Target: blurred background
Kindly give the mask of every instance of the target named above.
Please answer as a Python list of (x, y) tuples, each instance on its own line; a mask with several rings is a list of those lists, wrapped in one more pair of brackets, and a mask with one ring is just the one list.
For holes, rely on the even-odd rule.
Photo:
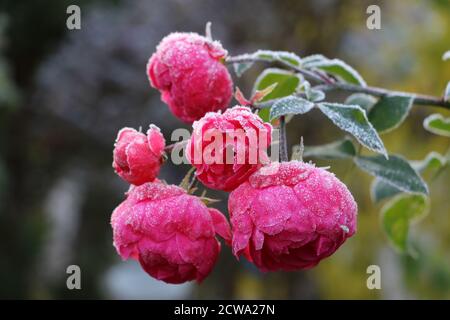
[[(32, 1), (0, 0), (0, 298), (52, 299), (63, 298), (161, 299), (187, 298), (362, 299), (450, 299), (450, 169), (431, 181), (431, 212), (421, 223), (415, 226), (411, 236), (420, 253), (416, 259), (398, 254), (390, 247), (379, 225), (379, 206), (371, 203), (369, 191), (371, 177), (354, 168), (349, 161), (318, 162), (328, 166), (349, 186), (359, 205), (358, 232), (335, 254), (310, 271), (262, 274), (245, 261), (236, 262), (229, 248), (224, 246), (216, 267), (203, 284), (166, 285), (147, 276), (136, 262), (120, 260), (112, 245), (112, 233), (109, 223), (111, 212), (122, 200), (127, 187), (112, 171), (112, 150), (117, 131), (125, 126), (146, 128), (151, 122), (160, 126), (168, 140), (173, 129), (186, 126), (170, 114), (156, 90), (150, 88), (145, 71), (146, 63), (161, 38), (173, 31), (191, 31), (203, 33), (206, 21), (212, 21), (214, 38), (220, 40), (231, 55), (265, 49), (294, 51), (301, 56), (316, 53), (341, 58), (358, 69), (369, 84), (394, 89), (441, 95), (450, 76), (450, 63), (441, 61), (442, 54), (450, 48), (450, 0), (342, 1), (334, 0), (288, 1), (112, 0), (77, 1), (71, 0), (42, 0)], [(422, 126), (423, 119), (432, 112), (450, 113), (430, 107), (416, 106), (407, 120), (399, 129), (382, 137), (390, 153), (402, 153), (409, 159), (422, 159), (431, 149), (445, 154), (450, 140), (427, 133)], [(319, 113), (313, 112), (292, 121), (288, 127), (290, 144), (297, 143), (302, 135), (306, 145), (322, 144), (332, 141), (343, 134)], [(380, 265), (382, 272), (382, 290), (367, 290), (367, 267), (372, 264)], [(81, 30), (68, 30), (66, 9), (71, 3), (81, 6)], [(381, 6), (381, 30), (368, 30), (366, 9), (371, 3)], [(68, 290), (66, 269), (71, 263), (81, 267), (81, 290)], [(188, 168), (166, 164), (160, 175), (170, 183), (179, 183)], [(256, 76), (263, 69), (261, 65), (253, 68), (235, 82), (248, 95)], [(215, 205), (226, 213), (226, 199)], [(214, 197), (226, 198), (225, 194), (210, 193)]]

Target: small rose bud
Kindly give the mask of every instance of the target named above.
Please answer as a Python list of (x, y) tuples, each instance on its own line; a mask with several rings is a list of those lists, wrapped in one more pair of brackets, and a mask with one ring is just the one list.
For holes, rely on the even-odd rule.
[(159, 173), (165, 146), (165, 140), (158, 127), (151, 125), (146, 135), (131, 128), (124, 128), (120, 130), (117, 137), (113, 154), (113, 168), (119, 176), (128, 182), (135, 185), (140, 185), (144, 183), (153, 181)]

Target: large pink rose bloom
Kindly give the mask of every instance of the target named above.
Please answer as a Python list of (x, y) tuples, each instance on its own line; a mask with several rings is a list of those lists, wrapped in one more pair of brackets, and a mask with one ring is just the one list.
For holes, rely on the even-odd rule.
[(210, 41), (204, 37), (194, 33), (172, 33), (164, 38), (158, 46), (156, 51), (151, 57), (147, 66), (147, 72), (151, 85), (160, 91), (162, 101), (168, 104), (171, 111), (179, 118), (185, 122), (190, 123), (200, 118), (207, 112), (225, 109), (231, 101), (232, 95), (232, 82), (231, 77), (226, 67), (222, 62), (227, 53), (218, 41)]
[(233, 252), (236, 256), (244, 255), (263, 271), (273, 271), (282, 270), (287, 271), (311, 268), (318, 264), (321, 260), (331, 255), (343, 244), (346, 239), (354, 234), (356, 229), (357, 206), (351, 194), (344, 184), (337, 179), (333, 174), (325, 170), (303, 162), (292, 161), (280, 163), (275, 162), (268, 166), (262, 168), (251, 176), (248, 181), (244, 183), (230, 194), (228, 205), (233, 232), (232, 246)]
[(159, 128), (151, 124), (147, 135), (132, 128), (124, 128), (120, 130), (117, 137), (113, 154), (113, 167), (116, 173), (122, 178), (131, 184), (138, 185), (152, 181), (157, 177), (162, 163), (165, 144), (165, 140)]
[(210, 112), (198, 121), (194, 122), (192, 135), (186, 147), (186, 155), (188, 160), (196, 169), (196, 176), (204, 185), (212, 189), (231, 191), (242, 183), (264, 163), (268, 163), (267, 149), (270, 145), (272, 128), (270, 124), (263, 121), (247, 107), (236, 106), (226, 110), (223, 114), (219, 112), (214, 113)]
[(158, 181), (136, 187), (132, 186), (127, 195), (126, 200), (119, 205), (114, 211), (111, 218), (111, 224), (113, 229), (114, 245), (123, 259), (131, 258), (139, 261), (144, 270), (153, 277), (162, 281), (175, 284), (193, 280), (200, 282), (210, 273), (217, 259), (220, 248), (220, 244), (215, 236), (216, 232), (229, 242), (231, 237), (229, 226), (227, 220), (218, 210), (209, 208), (197, 197), (187, 194), (182, 188), (172, 185), (167, 185)]

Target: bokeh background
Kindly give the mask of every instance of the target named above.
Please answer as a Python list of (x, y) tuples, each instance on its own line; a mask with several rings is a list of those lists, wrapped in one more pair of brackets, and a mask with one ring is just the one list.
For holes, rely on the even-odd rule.
[[(223, 247), (217, 266), (203, 284), (166, 285), (147, 276), (134, 261), (120, 261), (112, 245), (112, 234), (109, 222), (111, 212), (120, 202), (127, 187), (112, 171), (112, 146), (117, 132), (122, 126), (147, 127), (151, 122), (160, 126), (169, 140), (172, 129), (186, 126), (172, 116), (160, 100), (158, 92), (150, 87), (145, 72), (145, 65), (160, 39), (172, 31), (191, 31), (203, 33), (206, 21), (212, 21), (214, 38), (219, 39), (232, 55), (263, 49), (294, 51), (301, 56), (318, 53), (341, 58), (357, 68), (369, 84), (395, 89), (440, 95), (450, 77), (450, 63), (441, 61), (442, 53), (450, 49), (450, 0), (339, 1), (335, 0), (288, 1), (104, 0), (85, 1), (53, 0), (22, 1), (0, 0), (0, 298), (52, 299), (61, 298), (165, 299), (178, 298), (260, 298), (327, 299), (332, 298), (393, 299), (450, 298), (450, 169), (430, 182), (432, 211), (421, 223), (415, 226), (411, 236), (420, 253), (416, 259), (397, 254), (389, 245), (379, 226), (379, 206), (371, 203), (369, 191), (371, 177), (359, 171), (348, 161), (318, 162), (328, 166), (349, 186), (359, 205), (359, 230), (337, 253), (312, 270), (302, 272), (262, 274), (243, 260), (238, 264), (227, 247)], [(415, 107), (407, 121), (397, 130), (382, 137), (390, 153), (403, 153), (408, 159), (422, 159), (431, 149), (445, 154), (450, 141), (426, 132), (422, 127), (422, 120), (432, 112), (450, 113), (428, 107)], [(307, 145), (329, 143), (343, 134), (319, 113), (312, 112), (291, 122), (288, 127), (290, 144), (297, 143), (302, 135)], [(379, 4), (382, 10), (382, 30), (371, 31), (366, 28), (366, 9), (369, 4)], [(66, 27), (66, 7), (77, 3), (81, 8), (81, 30), (69, 31)], [(382, 272), (382, 290), (368, 290), (366, 268), (372, 264), (380, 265)], [(82, 290), (66, 289), (66, 267), (72, 264), (80, 265)], [(170, 183), (179, 183), (188, 167), (167, 164), (160, 175)], [(235, 82), (248, 94), (261, 67), (257, 66)], [(215, 205), (226, 213), (226, 200)], [(225, 199), (226, 194), (210, 194)]]

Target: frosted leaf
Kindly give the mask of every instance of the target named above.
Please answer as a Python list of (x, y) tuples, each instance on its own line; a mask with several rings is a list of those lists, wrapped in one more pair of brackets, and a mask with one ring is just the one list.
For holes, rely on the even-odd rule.
[(277, 59), (277, 53), (276, 51), (266, 50), (259, 50), (257, 51), (251, 55), (254, 58), (256, 58), (269, 61), (273, 61)]
[(303, 58), (302, 61), (304, 66), (306, 67), (310, 65), (324, 60), (328, 60), (326, 57), (320, 54), (314, 54)]
[(271, 108), (270, 113), (270, 121), (281, 116), (291, 114), (303, 114), (308, 112), (314, 107), (314, 103), (302, 98), (294, 96), (287, 96), (289, 97), (282, 98), (275, 102)]
[(302, 84), (303, 90), (305, 94), (307, 99), (311, 101), (316, 102), (321, 101), (325, 99), (325, 94), (323, 91), (312, 88), (309, 82), (305, 80)]
[(252, 54), (252, 58), (256, 58), (268, 61), (270, 62), (279, 61), (283, 62), (291, 66), (298, 67), (300, 66), (302, 61), (300, 57), (298, 57), (295, 53), (283, 51), (260, 50), (259, 50)]
[[(305, 146), (304, 153), (303, 152), (304, 157), (311, 157), (323, 159), (341, 159), (350, 158), (356, 155), (356, 151), (352, 141), (348, 138), (344, 138), (344, 139), (333, 142), (332, 143), (315, 146)], [(297, 146), (293, 146), (293, 154), (295, 151)]]
[(387, 159), (387, 152), (381, 139), (376, 131), (370, 123), (364, 110), (357, 105), (348, 105), (333, 103), (321, 103), (317, 105), (321, 111), (337, 126), (341, 129), (351, 134), (363, 145), (369, 149), (384, 155)]
[[(438, 170), (443, 167), (447, 164), (447, 159), (439, 153), (433, 151), (428, 154), (423, 160), (410, 161), (411, 166), (420, 173), (423, 173), (427, 170)], [(402, 192), (401, 190), (396, 187), (385, 182), (380, 179), (376, 178), (372, 183), (371, 188), (371, 195), (372, 201), (377, 202), (394, 196)]]
[(425, 158), (425, 159), (417, 161), (410, 161), (411, 164), (413, 168), (422, 173), (423, 172), (428, 169), (439, 169), (447, 165), (447, 159), (439, 153), (434, 151), (431, 151)]
[(351, 95), (345, 100), (345, 104), (356, 105), (358, 105), (368, 113), (378, 100), (376, 98), (370, 95), (362, 93), (355, 93)]
[(412, 193), (428, 194), (428, 188), (426, 184), (413, 167), (406, 160), (399, 156), (395, 155), (390, 155), (388, 160), (379, 155), (369, 157), (355, 157), (354, 160), (359, 168), (373, 175), (383, 181), (397, 188), (402, 191)]
[(289, 52), (280, 51), (279, 53), (278, 51), (278, 60), (282, 61), (290, 65), (298, 67), (301, 65), (301, 59), (296, 54)]
[(410, 225), (418, 221), (427, 215), (430, 206), (428, 197), (421, 195), (411, 195), (403, 194), (394, 198), (385, 205), (382, 209), (381, 215), (382, 227), (388, 238), (395, 249), (403, 253), (407, 253), (412, 255), (416, 254), (411, 247), (409, 241), (409, 231)]
[(440, 114), (432, 114), (425, 119), (423, 124), (425, 129), (435, 134), (450, 137), (450, 117), (446, 118), (445, 118)]
[(382, 179), (375, 178), (372, 183), (371, 185), (370, 192), (372, 201), (376, 203), (383, 200), (394, 196), (402, 192), (401, 190), (400, 190), (396, 187), (381, 180)]
[(368, 117), (369, 120), (378, 132), (387, 132), (392, 130), (398, 127), (405, 119), (409, 113), (413, 102), (414, 97), (405, 95), (404, 96), (398, 95), (391, 95), (380, 98), (376, 104), (371, 107)]
[(314, 102), (318, 102), (324, 100), (326, 96), (324, 92), (320, 90), (314, 89), (312, 88), (308, 94), (308, 99)]
[(447, 51), (443, 54), (442, 59), (445, 60), (443, 61), (450, 60), (450, 50)]
[(243, 73), (249, 69), (253, 66), (254, 62), (241, 62), (237, 63), (233, 63), (233, 67), (235, 74), (239, 77), (241, 77)]
[(329, 59), (320, 55), (316, 55), (309, 58), (310, 59), (305, 58), (303, 61), (303, 67), (311, 69), (317, 68), (340, 78), (345, 82), (355, 84), (362, 86), (366, 86), (366, 83), (358, 72), (354, 68), (347, 64), (343, 61), (339, 59)]

